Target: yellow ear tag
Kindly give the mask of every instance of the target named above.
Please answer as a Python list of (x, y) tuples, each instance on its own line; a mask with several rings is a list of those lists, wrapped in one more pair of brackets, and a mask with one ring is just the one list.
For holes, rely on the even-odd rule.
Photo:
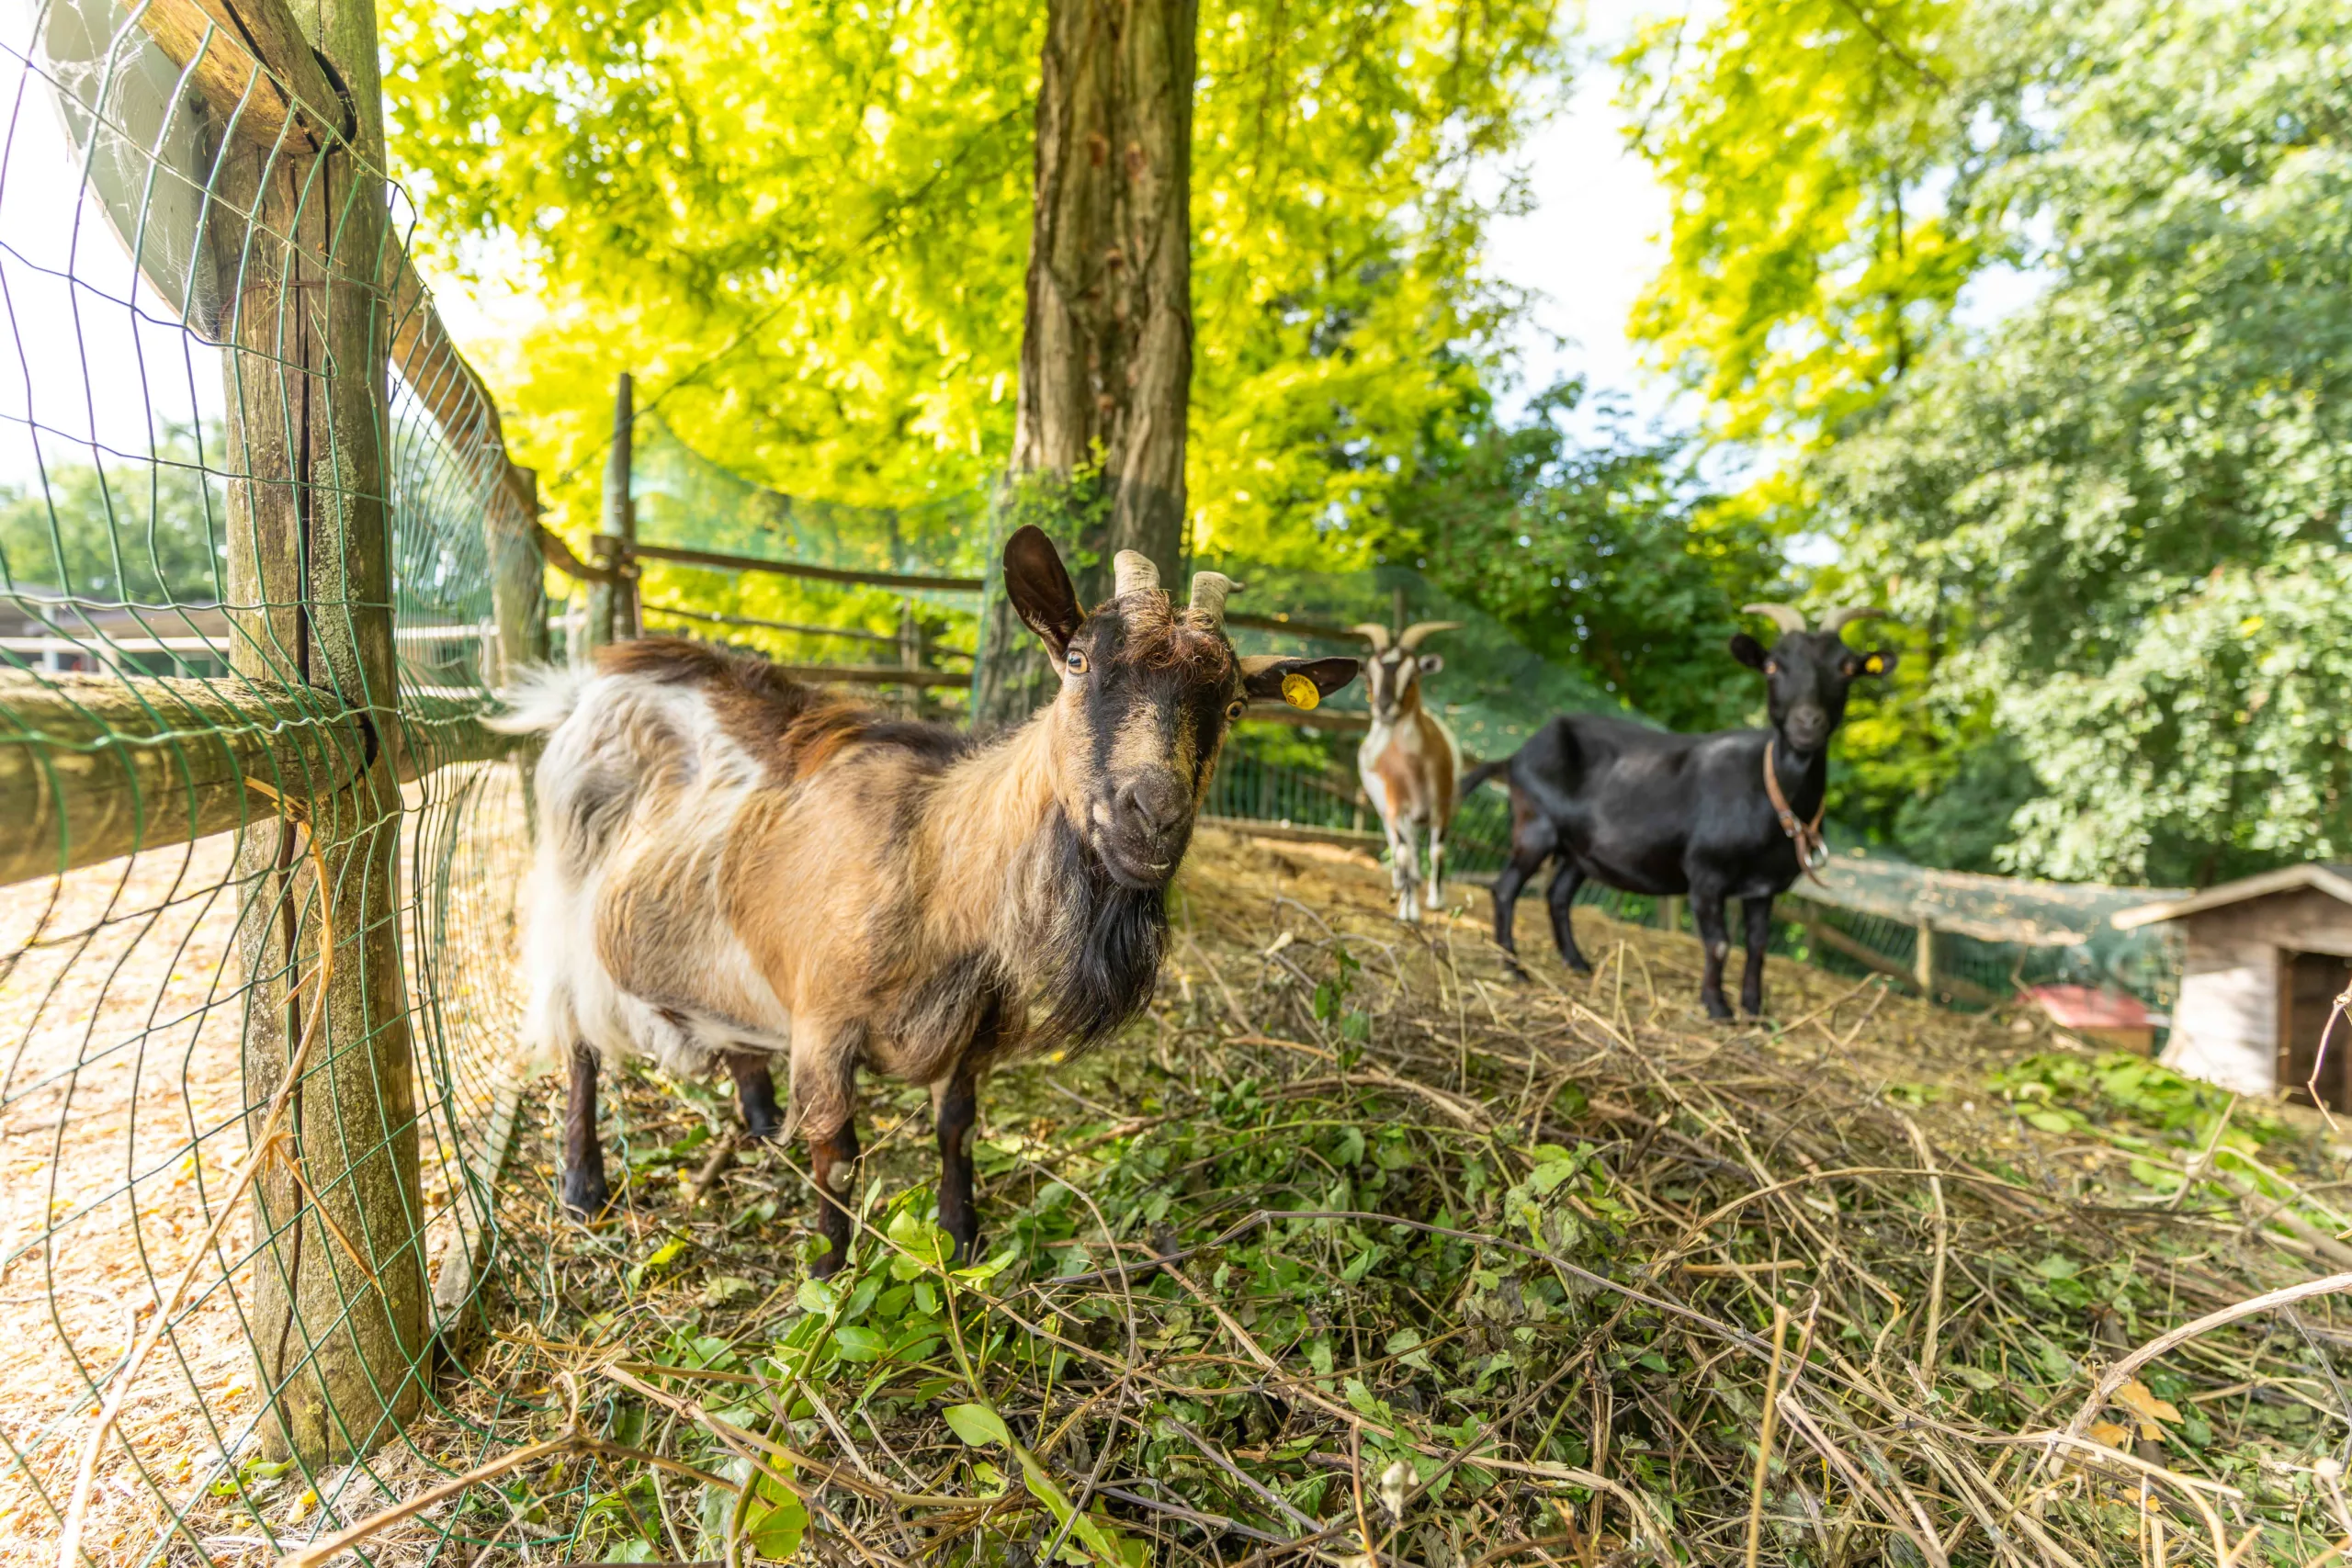
[(1868, 657), (1864, 662), (1864, 669), (1866, 672), (1875, 675), (1883, 672), (1884, 660), (1879, 656), (1874, 654)]
[(1301, 674), (1294, 672), (1284, 676), (1282, 682), (1283, 696), (1290, 705), (1304, 710), (1312, 710), (1319, 705), (1319, 692), (1314, 682)]

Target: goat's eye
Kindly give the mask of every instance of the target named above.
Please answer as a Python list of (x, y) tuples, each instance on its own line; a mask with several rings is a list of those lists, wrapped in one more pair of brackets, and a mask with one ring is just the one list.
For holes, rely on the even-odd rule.
[(1084, 674), (1090, 667), (1088, 659), (1083, 650), (1076, 648), (1070, 648), (1066, 654), (1066, 667), (1072, 674)]
[(1246, 705), (1244, 700), (1237, 697), (1227, 705), (1226, 717), (1228, 722), (1238, 721), (1241, 717)]
[(1776, 660), (1768, 660), (1763, 667), (1763, 672), (1769, 675), (1777, 674), (1780, 668)]

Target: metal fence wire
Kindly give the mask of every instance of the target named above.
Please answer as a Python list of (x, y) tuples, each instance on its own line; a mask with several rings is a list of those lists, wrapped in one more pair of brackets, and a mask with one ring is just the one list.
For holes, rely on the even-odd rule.
[[(536, 1288), (503, 1250), (490, 1189), (515, 1119), (511, 953), (528, 837), (519, 762), (477, 719), (505, 667), (545, 653), (530, 479), (508, 465), (493, 406), (449, 346), (407, 256), (382, 158), (373, 16), (340, 6), (307, 35), (284, 4), (40, 0), (6, 23), (0, 257), (0, 1562), (244, 1562), (468, 1466), (502, 1413), (550, 1397), (443, 1364), (484, 1325), (485, 1282), (526, 1314)], [(411, 1530), (427, 1551), (449, 1524)]]

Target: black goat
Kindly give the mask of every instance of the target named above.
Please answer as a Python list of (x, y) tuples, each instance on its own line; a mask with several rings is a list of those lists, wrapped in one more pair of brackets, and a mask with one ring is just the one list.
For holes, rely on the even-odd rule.
[(1657, 731), (1619, 717), (1585, 714), (1556, 716), (1510, 758), (1480, 765), (1464, 775), (1462, 795), (1507, 771), (1512, 807), (1512, 856), (1494, 886), (1495, 939), (1520, 975), (1511, 923), (1519, 893), (1548, 859), (1560, 863), (1546, 893), (1554, 935), (1563, 961), (1580, 973), (1590, 968), (1575, 943), (1569, 915), (1576, 892), (1587, 877), (1630, 893), (1689, 896), (1705, 953), (1702, 998), (1713, 1018), (1732, 1017), (1721, 986), (1727, 942), (1726, 899), (1743, 899), (1747, 955), (1740, 1001), (1749, 1014), (1761, 1012), (1763, 961), (1773, 899), (1818, 861), (1828, 740), (1844, 716), (1849, 686), (1857, 676), (1889, 673), (1898, 656), (1888, 649), (1858, 653), (1841, 641), (1846, 624), (1886, 614), (1876, 608), (1834, 608), (1810, 631), (1802, 614), (1784, 604), (1746, 606), (1772, 619), (1782, 633), (1770, 651), (1744, 632), (1730, 639), (1732, 656), (1766, 675), (1770, 728), (1692, 736)]

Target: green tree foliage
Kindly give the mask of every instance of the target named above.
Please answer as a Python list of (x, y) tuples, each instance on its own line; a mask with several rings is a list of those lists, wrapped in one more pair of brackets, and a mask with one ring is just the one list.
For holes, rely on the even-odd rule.
[[(1033, 97), (1043, 13), (1031, 6), (770, 5), (714, 10), (673, 0), (639, 0), (616, 14), (534, 0), (516, 7), (460, 10), (405, 0), (386, 9), (391, 143), (452, 264), (479, 279), (511, 275), (553, 305), (491, 367), (521, 415), (514, 427), (569, 526), (585, 531), (613, 372), (627, 367), (654, 393), (684, 380), (661, 412), (695, 449), (776, 488), (862, 503), (899, 502), (977, 484), (1000, 468), (1010, 443), (1028, 225)], [(1484, 220), (1517, 193), (1474, 189), (1518, 144), (1559, 61), (1549, 3), (1373, 0), (1309, 7), (1254, 0), (1202, 9), (1195, 125), (1195, 379), (1191, 464), (1195, 544), (1261, 556), (1345, 549), (1406, 469), (1423, 428), (1472, 400), (1515, 301), (1477, 271)]]
[[(1635, 308), (1634, 328), (1666, 367), (1705, 393), (1713, 423), (1727, 436), (1811, 435), (1825, 423), (1873, 399), (1947, 317), (1963, 281), (1985, 252), (1984, 224), (1969, 202), (1983, 159), (1967, 138), (1966, 96), (1954, 94), (1952, 73), (1971, 53), (1953, 0), (1883, 5), (1867, 0), (1732, 0), (1728, 6), (1650, 25), (1625, 57), (1625, 98), (1639, 115), (1639, 146), (1674, 194), (1667, 264)], [(1931, 183), (1949, 186), (1945, 202), (1926, 197)]]
[(2001, 708), (2050, 788), (2018, 811), (2012, 859), (2066, 875), (2101, 875), (2117, 869), (2201, 883), (2290, 860), (2344, 857), (2352, 848), (2352, 722), (2346, 700), (2352, 680), (2352, 556), (2338, 547), (2303, 544), (2262, 565), (2226, 565), (2148, 615), (2122, 655), (2100, 669), (2063, 674), (2041, 688), (2012, 693)]
[(1460, 435), (1435, 436), (1395, 500), (1395, 530), (1381, 541), (1391, 557), (1419, 564), (1444, 587), (1500, 619), (1532, 651), (1578, 671), (1632, 708), (1676, 729), (1711, 729), (1747, 722), (1758, 705), (1759, 691), (1726, 652), (1743, 603), (1772, 595), (1781, 562), (1774, 541), (1747, 513), (1714, 503), (1698, 481), (1684, 442), (1641, 439), (1620, 419), (1604, 419), (1600, 439), (1579, 445), (1562, 424), (1584, 396), (1580, 385), (1568, 382), (1534, 398), (1518, 424), (1483, 418)]
[(203, 471), (193, 433), (176, 426), (164, 432), (153, 464), (67, 462), (51, 467), (39, 483), (0, 487), (0, 570), (14, 592), (62, 592), (85, 601), (152, 606), (218, 603), (226, 522), (223, 492)]
[(2338, 667), (2345, 633), (2290, 607), (2339, 599), (2352, 485), (2352, 132), (2339, 111), (2344, 62), (2340, 8), (2315, 5), (2174, 7), (2131, 4), (2082, 8), (2029, 32), (2093, 61), (2048, 95), (2046, 146), (2007, 163), (1996, 178), (2047, 223), (2044, 294), (1988, 336), (1941, 343), (1883, 409), (1849, 426), (1815, 471), (1856, 570), (1894, 582), (1905, 608), (1967, 631), (1966, 655), (1945, 665), (1944, 687), (2012, 737), (2041, 790), (2016, 816), (2006, 863), (2056, 874), (2194, 881), (2352, 846), (2343, 773), (2346, 734), (2296, 682)]
[[(1937, 859), (1984, 857), (1984, 843), (1952, 840), (1966, 801), (2006, 818), (2000, 863), (2062, 875), (2195, 880), (2352, 846), (2343, 774), (2346, 733), (2315, 693), (2340, 667), (2345, 636), (2315, 607), (2341, 598), (2352, 472), (2352, 129), (2341, 109), (2346, 37), (2337, 3), (2081, 0), (2052, 9), (2003, 3), (1899, 15), (1935, 30), (1871, 37), (1898, 19), (1870, 6), (1848, 10), (1847, 46), (1879, 45), (1890, 80), (1909, 75), (1932, 107), (1902, 121), (1930, 130), (1904, 199), (1938, 188), (1943, 228), (1973, 268), (2007, 257), (2041, 286), (2033, 300), (1988, 332), (1938, 325), (1895, 376), (1883, 372), (1884, 349), (1850, 342), (1816, 386), (1865, 389), (1840, 405), (1758, 374), (1716, 389), (1748, 429), (1819, 415), (1825, 437), (1788, 486), (1796, 522), (1827, 530), (1845, 548), (1819, 592), (1880, 587), (1910, 621), (1923, 674), (1856, 718), (1854, 805)], [(1669, 267), (1657, 294), (1728, 342), (1809, 342), (1827, 293), (1800, 289), (1735, 335), (1701, 273), (1769, 268), (1770, 245), (1738, 228), (1754, 201), (1709, 176), (1685, 179), (1683, 225), (1721, 206), (1725, 250)], [(1883, 167), (1872, 112), (1844, 118), (1851, 135), (1797, 141), (1790, 152), (1822, 186)], [(1757, 30), (1713, 46), (1768, 83), (1795, 40)], [(1806, 240), (1792, 251), (1817, 280), (1853, 279), (1852, 256)]]
[(1028, 6), (774, 5), (730, 8), (639, 0), (616, 11), (540, 0), (508, 7), (459, 8), (417, 0), (384, 8), (390, 140), (446, 263), (491, 286), (509, 279), (543, 307), (491, 360), (526, 460), (539, 464), (560, 523), (588, 532), (615, 373), (633, 369), (647, 395), (677, 386), (661, 411), (695, 447), (779, 488), (870, 503), (969, 486), (1010, 440), (1038, 17)]

